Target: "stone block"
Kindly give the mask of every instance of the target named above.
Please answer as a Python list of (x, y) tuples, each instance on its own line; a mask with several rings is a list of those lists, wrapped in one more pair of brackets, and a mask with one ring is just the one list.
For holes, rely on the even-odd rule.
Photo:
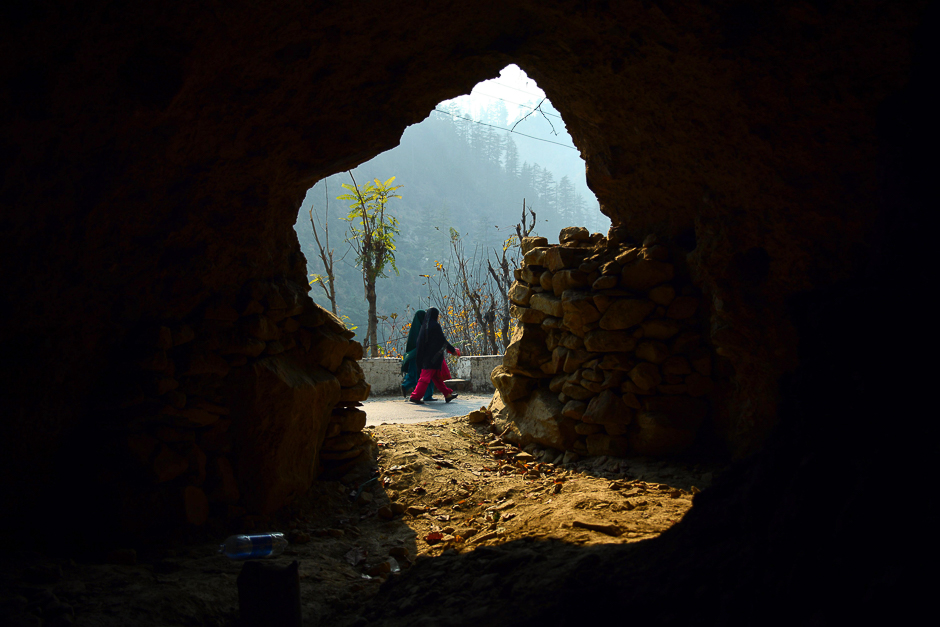
[(548, 248), (549, 244), (547, 238), (535, 236), (537, 237), (524, 237), (520, 243), (521, 251), (523, 255), (524, 255), (534, 248)]
[(588, 275), (578, 270), (564, 269), (558, 271), (553, 274), (551, 288), (555, 295), (561, 297), (566, 290), (585, 288), (589, 286)]
[(560, 393), (564, 385), (569, 379), (570, 375), (566, 373), (559, 373), (550, 380), (549, 387), (550, 391), (556, 394)]
[(339, 409), (334, 409), (332, 419), (340, 425), (340, 430), (353, 432), (357, 431), (361, 431), (365, 428), (367, 419), (366, 412), (354, 407), (346, 407)]
[(276, 323), (267, 316), (263, 314), (254, 314), (256, 315), (246, 316), (239, 321), (239, 326), (249, 335), (257, 339), (265, 342), (275, 340), (280, 338), (281, 332)]
[(604, 275), (596, 279), (591, 286), (593, 290), (605, 290), (614, 288), (618, 285), (618, 280), (616, 276)]
[(619, 275), (622, 270), (622, 266), (618, 262), (614, 261), (610, 261), (600, 265), (599, 268), (600, 273), (605, 276), (613, 276), (617, 277), (617, 281), (619, 284)]
[(521, 323), (526, 324), (540, 324), (545, 320), (546, 314), (540, 310), (513, 304), (510, 307), (510, 315)]
[(344, 402), (360, 402), (368, 399), (372, 387), (365, 380), (361, 380), (349, 387), (342, 387), (339, 398), (338, 400)]
[(186, 323), (173, 330), (172, 335), (172, 342), (174, 347), (190, 342), (195, 338), (195, 333), (192, 327)]
[(643, 362), (634, 367), (628, 374), (632, 382), (643, 391), (647, 391), (651, 390), (661, 383), (662, 379), (656, 365), (648, 362)]
[(653, 288), (648, 293), (649, 298), (658, 305), (667, 306), (673, 301), (676, 296), (675, 288), (671, 285), (667, 284), (663, 284)]
[(600, 328), (607, 330), (620, 330), (627, 329), (640, 324), (657, 306), (651, 301), (636, 299), (625, 299), (612, 302), (600, 319)]
[(548, 293), (540, 293), (531, 295), (530, 302), (530, 307), (540, 311), (549, 316), (559, 318), (563, 318), (564, 312), (560, 298)]
[(351, 387), (364, 379), (364, 375), (363, 371), (357, 362), (348, 358), (344, 358), (335, 374), (339, 380), (342, 387), (345, 388)]
[(600, 367), (605, 370), (613, 370), (617, 371), (628, 372), (633, 369), (637, 362), (632, 356), (624, 353), (608, 353), (601, 358)]
[(556, 272), (563, 269), (574, 269), (578, 267), (589, 252), (587, 249), (571, 248), (556, 246), (550, 249), (546, 255), (545, 260), (546, 267), (553, 272)]
[(508, 402), (514, 402), (528, 397), (532, 391), (538, 384), (537, 380), (525, 376), (517, 375), (513, 375), (505, 366), (501, 365), (493, 369), (491, 376), (492, 385), (497, 389), (504, 400)]
[(630, 426), (622, 424), (614, 423), (606, 423), (602, 425), (604, 430), (608, 435), (615, 436), (622, 436), (628, 434), (630, 431)]
[(529, 306), (529, 300), (533, 292), (531, 287), (525, 284), (518, 282), (514, 282), (510, 288), (509, 293), (510, 302), (518, 305), (525, 306)]
[(646, 361), (656, 364), (662, 364), (669, 358), (670, 352), (667, 346), (661, 342), (653, 340), (640, 342), (636, 350), (636, 356)]
[(563, 416), (576, 420), (581, 421), (588, 404), (579, 400), (570, 400), (565, 403), (562, 412)]
[(332, 453), (347, 451), (365, 444), (370, 440), (371, 437), (361, 431), (342, 433), (338, 436), (330, 438), (324, 440), (321, 449), (322, 452), (334, 452)]
[(619, 253), (615, 258), (615, 262), (622, 267), (635, 261), (639, 254), (639, 248), (634, 247)]
[(674, 275), (674, 269), (672, 264), (659, 261), (640, 259), (639, 258), (631, 263), (624, 265), (621, 275), (621, 284), (624, 288), (634, 290), (648, 290), (661, 283), (671, 280)]
[(231, 400), (233, 450), (238, 450), (238, 465), (236, 475), (245, 507), (252, 513), (270, 514), (289, 502), (296, 495), (305, 492), (316, 475), (319, 462), (319, 448), (330, 420), (332, 409), (340, 399), (341, 390), (339, 380), (322, 367), (299, 359), (297, 352), (260, 359), (251, 367), (235, 371), (227, 378), (225, 396)]
[(568, 227), (562, 228), (559, 234), (559, 243), (564, 244), (571, 242), (582, 242), (589, 243), (591, 239), (591, 236), (587, 228), (583, 227), (570, 226)]
[(326, 325), (324, 325), (313, 330), (310, 352), (314, 354), (320, 366), (325, 368), (331, 372), (336, 372), (340, 366), (345, 356), (349, 340), (340, 335), (329, 330)]
[(171, 480), (181, 475), (187, 471), (189, 467), (189, 463), (186, 457), (178, 453), (166, 444), (161, 444), (159, 452), (153, 462), (152, 469), (156, 483), (163, 483)]
[(565, 357), (565, 362), (562, 369), (567, 373), (573, 373), (583, 364), (594, 356), (593, 353), (582, 350), (571, 350), (569, 349)]
[(600, 320), (601, 315), (595, 306), (590, 292), (574, 290), (566, 290), (561, 297), (564, 326), (573, 331), (583, 330), (586, 325)]
[(544, 330), (562, 329), (564, 328), (563, 321), (561, 318), (551, 316), (547, 316), (542, 322), (542, 326)]
[(641, 255), (645, 260), (666, 261), (669, 257), (669, 250), (663, 245), (659, 244), (655, 244), (641, 249)]
[(667, 319), (657, 319), (653, 320), (646, 320), (640, 324), (644, 337), (647, 337), (660, 340), (666, 340), (676, 335), (680, 332), (681, 328), (678, 323)]
[(532, 394), (522, 416), (513, 416), (511, 433), (507, 434), (516, 445), (523, 447), (533, 442), (561, 450), (566, 450), (570, 448), (576, 437), (574, 430), (574, 421), (561, 415), (563, 407), (555, 395), (545, 388), (537, 388)]
[(243, 355), (249, 357), (256, 357), (263, 353), (267, 346), (266, 342), (246, 334), (242, 333), (236, 333), (229, 337), (219, 352), (224, 355)]
[(624, 331), (609, 331), (602, 329), (599, 329), (586, 333), (583, 341), (585, 350), (599, 352), (628, 352), (633, 351), (636, 347), (637, 341), (632, 334)]
[(358, 361), (362, 360), (364, 356), (364, 350), (361, 343), (354, 340), (350, 340), (346, 348), (345, 357), (347, 359)]
[(539, 276), (539, 285), (544, 291), (553, 292), (553, 274), (550, 270), (546, 270)]
[(633, 410), (626, 406), (618, 395), (609, 390), (605, 390), (592, 399), (589, 403), (582, 419), (586, 422), (602, 424), (607, 423), (629, 424), (633, 418)]
[(600, 432), (604, 430), (603, 426), (595, 424), (581, 423), (575, 425), (575, 432), (580, 435), (588, 435)]
[(584, 401), (594, 396), (594, 393), (588, 390), (579, 384), (568, 379), (561, 388), (561, 392), (572, 399)]
[(550, 248), (549, 246), (536, 246), (523, 253), (523, 264), (527, 266), (545, 266), (545, 258)]
[(542, 266), (534, 265), (530, 265), (523, 268), (520, 276), (518, 280), (522, 281), (532, 286), (536, 286), (540, 284), (540, 277), (545, 270)]
[(546, 335), (540, 325), (526, 324), (514, 335), (514, 339), (506, 349), (503, 359), (503, 365), (509, 372), (518, 372), (522, 374), (533, 369), (539, 369), (543, 363), (551, 359), (551, 355), (548, 351), (545, 342)]

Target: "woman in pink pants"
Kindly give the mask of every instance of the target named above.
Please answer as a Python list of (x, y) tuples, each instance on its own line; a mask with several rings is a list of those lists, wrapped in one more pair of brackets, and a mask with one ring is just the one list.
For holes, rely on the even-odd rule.
[(417, 341), (417, 365), (420, 371), (418, 382), (409, 398), (410, 402), (418, 404), (425, 404), (421, 399), (431, 381), (444, 395), (446, 403), (457, 397), (456, 393), (445, 385), (442, 375), (442, 367), (445, 351), (460, 356), (460, 351), (453, 347), (446, 339), (438, 321), (439, 311), (432, 307), (427, 310)]

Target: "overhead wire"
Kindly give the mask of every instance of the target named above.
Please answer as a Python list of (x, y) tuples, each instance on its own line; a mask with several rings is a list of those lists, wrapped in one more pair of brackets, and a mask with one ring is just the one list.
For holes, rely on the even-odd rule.
[(544, 91), (540, 94), (535, 93), (531, 92), (509, 85), (500, 82), (492, 79), (491, 83), (507, 88), (527, 94), (536, 98), (540, 98), (545, 97)]
[[(480, 95), (502, 101), (508, 104), (510, 104), (531, 109), (531, 105), (527, 104), (519, 103), (507, 100), (503, 98), (482, 92), (478, 92), (474, 91), (472, 95)], [(545, 115), (554, 117), (562, 119), (560, 115), (553, 113), (547, 113), (541, 112)]]
[(536, 140), (557, 145), (574, 150), (578, 150), (577, 148), (569, 145), (537, 137), (502, 127), (478, 121), (471, 118), (459, 115), (455, 113), (445, 111), (440, 109), (434, 108), (433, 111), (449, 116), (459, 118), (478, 124), (530, 138)]

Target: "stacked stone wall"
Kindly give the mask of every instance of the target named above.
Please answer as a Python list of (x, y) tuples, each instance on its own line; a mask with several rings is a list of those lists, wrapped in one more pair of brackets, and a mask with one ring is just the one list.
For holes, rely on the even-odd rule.
[(101, 408), (109, 425), (99, 437), (104, 451), (101, 477), (106, 479), (109, 505), (117, 506), (122, 530), (149, 534), (155, 530), (272, 513), (306, 490), (317, 475), (338, 476), (366, 457), (373, 441), (362, 431), (367, 420), (361, 405), (371, 392), (358, 363), (364, 351), (340, 320), (308, 298), (302, 288), (284, 279), (250, 282), (235, 293), (204, 306), (185, 319), (143, 325), (124, 364), (124, 393), (118, 404)]
[(559, 244), (550, 246), (545, 238), (525, 238), (522, 244), (523, 260), (510, 291), (511, 313), (519, 323), (501, 365), (490, 376), (497, 391), (493, 401), (498, 419), (506, 421), (507, 437), (524, 446), (531, 443), (581, 454), (667, 456), (679, 453), (691, 446), (709, 415), (720, 367), (703, 338), (708, 323), (700, 295), (668, 247), (649, 237), (641, 245), (620, 240), (612, 230), (610, 239), (580, 227), (562, 229)]

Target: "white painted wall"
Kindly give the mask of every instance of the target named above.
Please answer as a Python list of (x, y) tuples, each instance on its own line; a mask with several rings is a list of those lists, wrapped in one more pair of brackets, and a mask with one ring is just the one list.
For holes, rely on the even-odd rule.
[(366, 381), (371, 387), (370, 397), (379, 396), (394, 395), (401, 396), (401, 384), (402, 380), (401, 367), (401, 360), (393, 358), (371, 358), (360, 360), (359, 364), (363, 371)]
[[(392, 358), (377, 358), (373, 359), (362, 359), (359, 363), (364, 373), (366, 382), (371, 385), (371, 397), (392, 395), (401, 396), (401, 360)], [(463, 356), (458, 359), (456, 367), (451, 373), (454, 378), (470, 380), (473, 392), (492, 392), (493, 388), (490, 378), (490, 373), (494, 368), (502, 363), (503, 355), (492, 356)]]
[(503, 355), (486, 355), (484, 356), (463, 356), (458, 359), (456, 370), (453, 374), (457, 378), (470, 380), (473, 392), (489, 392), (494, 391), (490, 378), (490, 374), (494, 368), (502, 364)]

